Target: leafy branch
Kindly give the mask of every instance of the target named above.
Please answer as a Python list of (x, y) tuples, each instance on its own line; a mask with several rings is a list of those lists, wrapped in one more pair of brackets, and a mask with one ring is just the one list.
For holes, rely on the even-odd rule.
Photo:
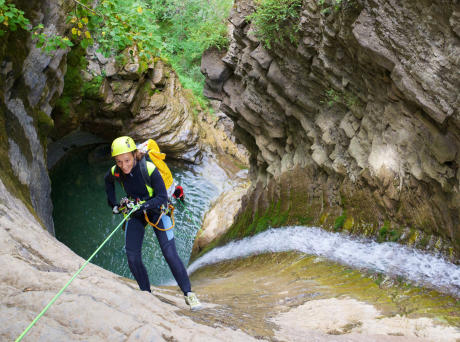
[(255, 35), (263, 44), (266, 48), (271, 49), (273, 44), (277, 43), (281, 45), (288, 39), (291, 43), (295, 43), (297, 39), (297, 34), (299, 27), (297, 20), (300, 16), (300, 11), (302, 4), (302, 0), (261, 0), (257, 4), (256, 11), (245, 18), (249, 21), (252, 21), (255, 27)]
[(14, 4), (9, 4), (4, 0), (0, 0), (0, 37), (6, 34), (5, 26), (10, 31), (16, 31), (20, 28), (26, 31), (32, 31), (37, 47), (40, 48), (48, 54), (60, 48), (63, 49), (72, 46), (73, 44), (68, 38), (58, 35), (50, 35), (44, 32), (44, 26), (41, 24), (32, 28), (30, 21), (24, 16), (24, 12), (16, 8)]
[(19, 27), (25, 30), (29, 30), (30, 23), (28, 19), (24, 16), (24, 12), (16, 8), (14, 4), (9, 4), (4, 0), (0, 0), (0, 36), (2, 36), (6, 33), (6, 29), (12, 31), (16, 31)]

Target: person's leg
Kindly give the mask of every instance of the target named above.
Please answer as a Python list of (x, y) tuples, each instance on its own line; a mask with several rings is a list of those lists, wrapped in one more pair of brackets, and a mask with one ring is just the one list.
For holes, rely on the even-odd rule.
[(141, 252), (142, 244), (145, 232), (144, 226), (141, 220), (135, 218), (131, 218), (131, 219), (127, 221), (125, 232), (125, 244), (126, 252), (128, 263), (130, 270), (137, 282), (141, 290), (150, 292), (150, 284), (147, 272), (145, 267), (142, 261), (142, 257)]
[[(177, 252), (175, 243), (174, 238), (173, 229), (166, 231), (161, 231), (157, 229), (153, 228), (158, 240), (164, 257), (167, 262), (176, 281), (184, 294), (185, 296), (189, 292), (191, 292), (191, 286), (189, 278), (186, 270)], [(168, 215), (164, 215), (160, 221), (158, 225), (162, 229), (170, 227), (172, 225), (171, 220)]]

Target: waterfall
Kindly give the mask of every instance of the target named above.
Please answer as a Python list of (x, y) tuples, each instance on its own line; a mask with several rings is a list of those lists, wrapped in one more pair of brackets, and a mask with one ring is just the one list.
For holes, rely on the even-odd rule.
[(433, 288), (460, 298), (460, 267), (447, 261), (441, 257), (392, 242), (379, 243), (361, 238), (351, 237), (342, 233), (327, 232), (319, 228), (313, 227), (294, 226), (276, 229), (271, 229), (254, 236), (245, 238), (214, 249), (198, 259), (189, 266), (188, 272), (192, 273), (199, 268), (206, 265), (262, 253), (296, 251), (325, 258), (355, 268), (379, 272), (395, 277), (401, 276), (415, 284)]

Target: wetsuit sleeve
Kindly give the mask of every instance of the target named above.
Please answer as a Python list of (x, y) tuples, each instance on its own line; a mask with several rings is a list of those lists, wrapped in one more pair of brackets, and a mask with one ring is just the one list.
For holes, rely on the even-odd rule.
[(105, 189), (107, 196), (108, 205), (113, 208), (117, 203), (115, 191), (115, 179), (111, 173), (110, 169), (106, 174), (104, 178), (105, 184)]
[(155, 196), (144, 203), (143, 206), (146, 209), (156, 209), (160, 208), (162, 204), (167, 205), (167, 201), (168, 197), (164, 182), (158, 169), (156, 168), (152, 173), (150, 177), (152, 187), (154, 191)]

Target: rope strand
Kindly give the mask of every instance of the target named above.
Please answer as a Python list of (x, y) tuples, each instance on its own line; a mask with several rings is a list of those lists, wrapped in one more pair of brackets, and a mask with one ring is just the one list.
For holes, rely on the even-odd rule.
[(64, 286), (53, 298), (37, 316), (15, 341), (15, 342), (19, 342), (36, 323), (50, 307), (59, 297), (77, 276), (87, 265), (96, 254), (115, 233), (119, 228), (134, 211), (138, 209), (139, 206), (135, 206), (128, 214), (112, 232), (103, 242), (96, 250), (85, 262), (75, 274), (71, 278)]

